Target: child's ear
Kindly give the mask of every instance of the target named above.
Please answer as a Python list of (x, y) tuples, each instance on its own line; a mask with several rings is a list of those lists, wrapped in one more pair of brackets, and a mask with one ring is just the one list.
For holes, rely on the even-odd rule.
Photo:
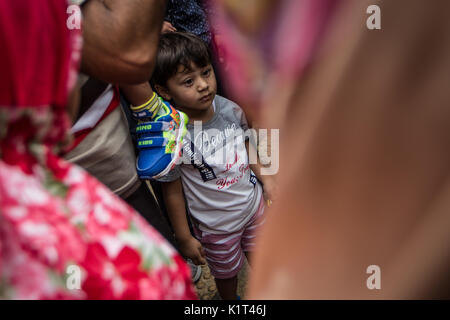
[(171, 100), (171, 96), (167, 88), (163, 86), (156, 84), (155, 87), (155, 89), (157, 92), (164, 100), (169, 101)]

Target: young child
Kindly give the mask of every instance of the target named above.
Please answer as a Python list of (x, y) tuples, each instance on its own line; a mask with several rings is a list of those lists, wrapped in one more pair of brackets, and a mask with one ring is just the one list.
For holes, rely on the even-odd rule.
[[(245, 257), (254, 245), (255, 231), (263, 222), (262, 216), (264, 210), (263, 189), (253, 173), (266, 185), (271, 183), (267, 176), (259, 176), (259, 168), (255, 165), (249, 165), (248, 149), (249, 143), (245, 141), (244, 132), (248, 127), (244, 114), (240, 107), (231, 101), (216, 95), (216, 81), (208, 48), (201, 39), (191, 34), (175, 32), (162, 35), (158, 51), (156, 65), (152, 80), (152, 84), (161, 97), (189, 116), (188, 132), (183, 142), (181, 163), (162, 179), (164, 196), (169, 215), (181, 253), (197, 264), (208, 263), (222, 299), (236, 299), (237, 275), (243, 265)], [(187, 222), (184, 195), (186, 199), (195, 237), (192, 236)]]

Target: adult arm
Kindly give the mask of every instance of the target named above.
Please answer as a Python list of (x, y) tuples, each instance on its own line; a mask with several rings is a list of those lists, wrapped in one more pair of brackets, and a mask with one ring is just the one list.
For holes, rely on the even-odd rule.
[(166, 0), (89, 0), (83, 7), (83, 33), (84, 43), (83, 47), (82, 72), (109, 83), (128, 84), (141, 83), (149, 79), (154, 67), (156, 53), (164, 15)]

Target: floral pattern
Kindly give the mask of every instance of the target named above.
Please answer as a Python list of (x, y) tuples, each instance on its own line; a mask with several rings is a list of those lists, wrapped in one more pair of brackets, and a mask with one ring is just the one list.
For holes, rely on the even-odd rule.
[[(121, 200), (81, 169), (74, 166), (70, 167), (60, 188), (67, 188), (66, 198), (55, 198), (42, 184), (42, 174), (28, 175), (16, 166), (9, 166), (0, 160), (0, 194), (1, 200), (0, 227), (0, 297), (5, 298), (35, 299), (76, 298), (99, 299), (196, 299), (190, 277), (190, 273), (184, 261), (169, 244), (136, 213)], [(66, 281), (68, 267), (72, 265), (80, 266), (82, 281), (81, 290), (69, 290)], [(34, 169), (39, 172), (39, 165)], [(59, 160), (66, 166), (63, 160)]]
[[(65, 108), (69, 88), (73, 87), (73, 80), (78, 62), (81, 39), (79, 32), (66, 30), (65, 25), (67, 3), (61, 0), (41, 2), (26, 0), (20, 2), (0, 0), (0, 33), (9, 28), (10, 35), (16, 33), (16, 37), (11, 36), (6, 39), (20, 39), (20, 41), (3, 43), (5, 37), (0, 37), (0, 47), (23, 55), (14, 59), (22, 59), (20, 64), (9, 61), (12, 54), (0, 60), (0, 70), (8, 70), (0, 74), (0, 84), (8, 77), (29, 72), (42, 78), (30, 83), (35, 86), (38, 80), (43, 88), (33, 96), (22, 94), (22, 90), (30, 90), (22, 77), (13, 83), (17, 86), (17, 98), (32, 99), (16, 105), (7, 90), (0, 91), (0, 299), (196, 299), (188, 266), (174, 249), (135, 211), (82, 169), (61, 159), (58, 155), (70, 139), (68, 132), (69, 122)], [(40, 37), (55, 46), (41, 46), (38, 61), (32, 52), (24, 52), (18, 49), (40, 41)], [(79, 288), (69, 285), (75, 276), (79, 276)], [(23, 24), (14, 14), (28, 17), (27, 24)], [(21, 34), (29, 34), (33, 29), (33, 37), (22, 37)], [(69, 272), (75, 267), (79, 274)], [(56, 48), (61, 51), (54, 58)], [(53, 19), (40, 19), (45, 16)]]

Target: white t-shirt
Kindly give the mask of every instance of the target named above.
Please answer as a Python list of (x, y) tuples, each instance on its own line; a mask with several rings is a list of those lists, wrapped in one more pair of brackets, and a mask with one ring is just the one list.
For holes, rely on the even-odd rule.
[(213, 118), (199, 127), (199, 122), (194, 125), (188, 124), (188, 133), (183, 144), (183, 155), (180, 165), (159, 181), (173, 181), (181, 177), (183, 188), (186, 198), (189, 211), (193, 221), (200, 230), (216, 234), (225, 234), (240, 230), (251, 218), (258, 208), (262, 195), (262, 188), (249, 167), (249, 160), (245, 145), (244, 131), (249, 129), (244, 114), (239, 106), (231, 101), (220, 96), (216, 96), (213, 103), (215, 110)]

